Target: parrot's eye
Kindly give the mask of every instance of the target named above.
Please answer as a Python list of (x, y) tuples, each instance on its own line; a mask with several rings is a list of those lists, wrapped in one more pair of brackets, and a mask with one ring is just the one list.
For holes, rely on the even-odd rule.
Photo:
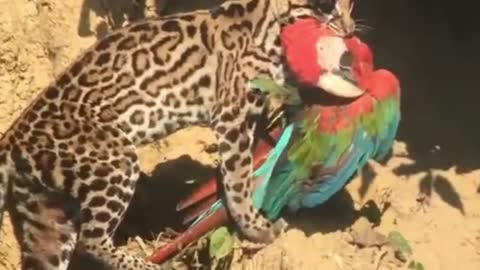
[(350, 51), (346, 51), (341, 55), (340, 60), (340, 68), (343, 69), (350, 69), (353, 63), (353, 56), (351, 52)]

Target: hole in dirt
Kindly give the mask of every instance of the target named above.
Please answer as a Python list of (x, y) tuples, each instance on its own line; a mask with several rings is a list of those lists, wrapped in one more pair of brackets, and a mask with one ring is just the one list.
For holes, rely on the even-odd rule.
[(184, 155), (176, 159), (164, 162), (157, 165), (150, 176), (144, 175), (140, 178), (137, 187), (131, 206), (127, 211), (125, 221), (120, 226), (116, 237), (119, 241), (126, 236), (137, 235), (143, 238), (150, 239), (158, 234), (162, 230), (167, 227), (177, 230), (183, 229), (181, 217), (176, 210), (176, 204), (191, 190), (194, 185), (185, 183), (191, 178), (202, 182), (214, 176), (215, 171), (213, 167), (206, 166), (187, 155)]
[[(188, 179), (205, 180), (213, 176), (216, 171), (212, 168), (204, 165), (194, 160), (188, 155), (184, 155), (176, 159), (160, 163), (155, 168), (151, 174), (151, 176), (143, 174), (138, 181), (136, 190), (130, 206), (127, 211), (125, 219), (120, 225), (115, 236), (116, 244), (121, 245), (126, 244), (127, 239), (134, 236), (139, 236), (146, 241), (155, 239), (158, 234), (168, 228), (178, 231), (186, 229), (181, 223), (181, 217), (176, 210), (176, 203), (192, 189), (192, 185), (184, 183)], [(84, 253), (79, 249), (72, 260), (70, 270), (94, 269), (103, 270), (102, 265), (92, 259), (92, 257)]]

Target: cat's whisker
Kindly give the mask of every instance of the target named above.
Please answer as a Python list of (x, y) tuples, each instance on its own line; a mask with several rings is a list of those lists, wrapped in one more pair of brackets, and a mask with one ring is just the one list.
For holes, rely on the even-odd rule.
[(368, 25), (356, 23), (355, 29), (356, 28), (357, 30), (364, 31), (370, 31), (374, 29), (373, 27)]
[(365, 23), (365, 21), (360, 20), (356, 19), (355, 22), (356, 25), (368, 28), (373, 28), (373, 26), (371, 26)]
[(365, 22), (368, 20), (366, 19), (358, 18), (354, 20), (357, 22)]
[(361, 33), (371, 32), (373, 29), (367, 28), (358, 27), (354, 29), (356, 30), (354, 31)]

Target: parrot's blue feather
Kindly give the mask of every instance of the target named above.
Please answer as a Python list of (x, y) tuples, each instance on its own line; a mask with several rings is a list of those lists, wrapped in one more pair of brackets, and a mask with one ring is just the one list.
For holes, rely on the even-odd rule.
[(294, 129), (294, 124), (289, 124), (283, 131), (281, 135), (274, 148), (270, 151), (268, 156), (264, 163), (254, 172), (253, 176), (262, 178), (253, 195), (253, 200), (254, 204), (257, 208), (261, 208), (270, 179), (272, 179), (272, 174), (274, 170), (279, 159), (285, 151), (292, 137)]
[(198, 223), (202, 220), (206, 218), (218, 210), (224, 207), (223, 202), (220, 200), (218, 200), (212, 204), (209, 209), (204, 212), (196, 218), (190, 226), (191, 227), (195, 226)]
[(369, 156), (367, 153), (371, 152), (374, 147), (372, 140), (366, 136), (366, 132), (360, 129), (355, 135), (353, 143), (346, 154), (347, 156), (345, 163), (331, 174), (324, 175), (319, 179), (309, 180), (318, 184), (310, 189), (312, 191), (299, 196), (294, 197), (288, 204), (290, 210), (295, 211), (303, 207), (310, 208), (317, 206), (324, 203), (345, 186), (358, 169), (364, 166), (368, 159), (364, 158)]
[[(286, 149), (292, 137), (294, 129), (294, 124), (289, 124), (283, 131), (274, 148), (268, 154), (267, 158), (261, 166), (255, 170), (254, 177), (260, 177), (262, 180), (257, 187), (253, 195), (254, 207), (261, 208), (265, 197), (266, 189), (269, 183), (269, 180), (272, 179), (271, 175), (274, 170), (275, 166), (282, 154)], [(199, 222), (213, 213), (224, 206), (221, 200), (217, 200), (210, 208), (199, 216), (190, 226), (195, 226)]]

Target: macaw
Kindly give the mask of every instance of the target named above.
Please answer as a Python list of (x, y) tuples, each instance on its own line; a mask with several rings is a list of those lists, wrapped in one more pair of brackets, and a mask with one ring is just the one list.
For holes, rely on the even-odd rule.
[[(271, 220), (278, 219), (284, 207), (294, 211), (304, 207), (309, 208), (322, 204), (343, 188), (354, 175), (361, 168), (371, 159), (379, 160), (384, 158), (390, 150), (397, 132), (400, 119), (400, 84), (394, 74), (384, 69), (374, 70), (372, 54), (369, 47), (356, 37), (346, 38), (335, 36), (329, 28), (312, 20), (306, 19), (287, 27), (282, 34), (282, 43), (290, 69), (298, 81), (298, 92), (295, 87), (277, 85), (271, 80), (260, 78), (253, 81), (252, 85), (274, 96), (283, 98), (287, 120), (283, 127), (274, 129), (269, 135), (277, 141), (274, 147), (261, 140), (256, 147), (254, 155), (255, 180), (254, 204)], [(197, 239), (211, 230), (227, 223), (229, 218), (223, 203), (217, 196), (217, 179), (211, 179), (178, 205), (177, 210), (186, 210), (185, 223), (195, 220), (188, 230), (152, 255), (151, 260), (158, 263), (164, 260), (177, 250), (178, 245), (183, 246)], [(314, 103), (312, 96), (323, 90), (328, 94)], [(316, 86), (311, 88), (305, 86)]]

